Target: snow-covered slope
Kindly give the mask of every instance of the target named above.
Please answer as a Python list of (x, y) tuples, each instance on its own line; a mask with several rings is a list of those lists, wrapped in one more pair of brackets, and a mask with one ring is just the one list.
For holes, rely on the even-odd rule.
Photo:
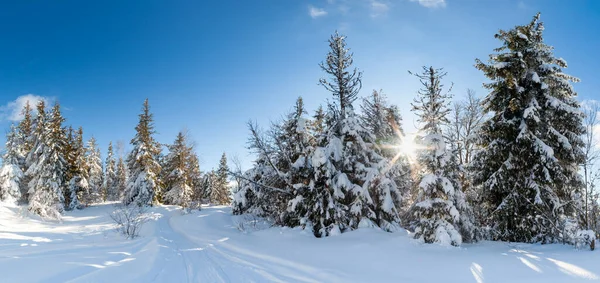
[[(275, 282), (586, 282), (590, 280), (600, 280), (600, 253), (574, 250), (572, 246), (554, 245), (534, 245), (487, 242), (455, 248), (418, 244), (405, 233), (392, 234), (371, 229), (363, 229), (333, 237), (318, 239), (298, 229), (270, 228), (260, 230), (243, 218), (232, 216), (228, 207), (211, 207), (183, 216), (178, 208), (168, 206), (152, 208), (150, 212), (157, 216), (143, 228), (141, 237), (134, 240), (126, 240), (114, 232), (109, 213), (112, 209), (110, 203), (68, 213), (61, 223), (45, 222), (27, 215), (18, 207), (0, 206), (0, 282)], [(239, 223), (245, 223), (244, 228), (252, 232), (240, 232)]]

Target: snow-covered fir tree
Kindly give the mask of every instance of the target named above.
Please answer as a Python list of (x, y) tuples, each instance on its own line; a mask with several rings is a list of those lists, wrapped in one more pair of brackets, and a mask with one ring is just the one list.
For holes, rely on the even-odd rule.
[[(448, 107), (451, 98), (450, 91), (443, 93), (442, 78), (447, 74), (441, 70), (430, 67), (423, 67), (423, 72), (415, 75), (419, 78), (423, 86), (413, 104), (413, 110), (417, 116), (420, 124), (419, 134), (416, 138), (416, 142), (420, 147), (418, 154), (418, 164), (420, 168), (418, 186), (418, 194), (412, 210), (414, 221), (415, 238), (428, 243), (435, 243), (458, 246), (465, 240), (472, 238), (472, 220), (467, 217), (461, 217), (462, 212), (468, 213), (468, 208), (459, 182), (457, 173), (458, 167), (455, 161), (454, 153), (448, 149), (441, 128), (449, 123), (447, 116), (450, 111)], [(462, 229), (466, 237), (461, 236)]]
[(475, 176), (474, 182), (481, 187), (484, 203), (488, 212), (487, 223), (493, 230), (495, 240), (548, 243), (566, 239), (567, 235), (562, 234), (565, 224), (574, 220), (582, 191), (583, 183), (578, 173), (578, 166), (583, 160), (581, 137), (584, 131), (581, 112), (575, 98), (576, 94), (570, 83), (578, 80), (561, 72), (567, 65), (563, 59), (554, 57), (553, 48), (545, 44), (543, 38), (544, 27), (538, 13), (529, 24), (516, 27), (507, 31), (500, 30), (496, 37), (503, 43), (491, 56), (488, 64), (477, 59), (476, 66), (492, 81), (484, 86), (491, 91), (484, 99), (484, 111), (492, 117), (483, 124), (480, 136), (481, 150), (474, 160)]
[[(271, 129), (265, 134), (255, 125), (249, 122), (249, 127), (252, 134), (249, 141), (250, 147), (257, 155), (253, 168), (243, 174), (239, 173), (235, 176), (238, 183), (233, 199), (234, 214), (251, 213), (270, 219), (277, 225), (298, 226), (304, 213), (296, 210), (296, 204), (289, 201), (293, 198), (298, 197), (302, 187), (294, 184), (308, 180), (310, 176), (307, 171), (310, 167), (308, 156), (314, 145), (313, 131), (314, 123), (305, 117), (306, 112), (302, 98), (298, 98), (292, 111), (286, 115), (281, 122), (272, 124)], [(316, 114), (324, 117), (324, 113)]]
[[(286, 191), (281, 188), (285, 186), (282, 178), (282, 174), (275, 165), (277, 161), (275, 157), (276, 149), (271, 139), (264, 135), (257, 125), (252, 123), (248, 123), (251, 134), (249, 141), (249, 149), (253, 151), (257, 156), (252, 168), (238, 176), (241, 181), (238, 185), (232, 201), (233, 210), (234, 214), (241, 214), (248, 213), (267, 218), (276, 223), (282, 224), (280, 215), (286, 211), (279, 211), (275, 208), (280, 207), (279, 203), (271, 202), (271, 195), (276, 194), (280, 195)], [(272, 133), (277, 131), (269, 131)]]
[(83, 137), (83, 128), (80, 126), (75, 135), (71, 141), (71, 150), (69, 158), (71, 166), (70, 165), (71, 177), (68, 182), (69, 200), (68, 204), (66, 204), (66, 209), (71, 210), (77, 208), (81, 208), (85, 205), (90, 204), (86, 201), (90, 199), (90, 191), (88, 182), (89, 176), (89, 172), (85, 154), (86, 150), (84, 146)]
[(356, 99), (359, 92), (362, 86), (362, 73), (355, 68), (351, 69), (353, 62), (353, 55), (346, 46), (345, 36), (341, 35), (336, 31), (329, 40), (330, 51), (328, 53), (325, 61), (320, 63), (320, 68), (331, 77), (330, 79), (322, 78), (318, 81), (325, 89), (333, 94), (335, 100), (331, 104), (333, 107), (328, 108), (342, 121), (345, 117), (346, 111), (353, 108), (352, 104)]
[(311, 135), (316, 138), (320, 137), (325, 132), (326, 124), (326, 114), (321, 105), (319, 105), (319, 106), (312, 117), (311, 125), (312, 124), (311, 130)]
[[(378, 91), (374, 90), (370, 96), (362, 99), (361, 108), (362, 112), (360, 117), (363, 127), (373, 135), (375, 143), (378, 153), (387, 159), (389, 164), (384, 173), (395, 181), (398, 189), (390, 193), (397, 211), (398, 211), (402, 204), (402, 200), (409, 198), (412, 183), (410, 166), (408, 162), (408, 157), (402, 147), (402, 142), (405, 137), (404, 131), (402, 127), (402, 119), (399, 113), (397, 106), (388, 104), (387, 99), (383, 91)], [(372, 196), (376, 206), (382, 204), (381, 198), (386, 196), (379, 196), (374, 191)], [(379, 208), (374, 211), (381, 211)]]
[(103, 187), (106, 194), (106, 201), (115, 201), (120, 199), (117, 184), (117, 174), (116, 161), (114, 155), (114, 151), (112, 141), (108, 145), (107, 156), (105, 162), (104, 183)]
[(122, 156), (119, 156), (116, 164), (115, 181), (115, 188), (117, 193), (117, 197), (116, 200), (123, 200), (125, 192), (126, 192), (128, 175), (127, 168)]
[(231, 202), (230, 192), (228, 180), (229, 170), (227, 163), (227, 158), (224, 152), (219, 162), (219, 166), (216, 171), (212, 182), (210, 198), (211, 203), (216, 204), (223, 205), (230, 204)]
[(67, 180), (67, 188), (63, 191), (64, 201), (64, 205), (66, 210), (70, 210), (71, 197), (70, 186), (70, 180), (72, 180), (75, 173), (75, 140), (74, 131), (71, 125), (66, 130), (66, 141), (63, 154), (66, 160), (67, 164), (67, 171), (65, 177), (66, 182)]
[(204, 194), (203, 189), (203, 177), (200, 168), (198, 155), (194, 152), (193, 147), (187, 161), (185, 170), (187, 175), (190, 176), (190, 184), (192, 193), (191, 198), (191, 202), (192, 208), (199, 208), (202, 203), (203, 198)]
[[(352, 104), (356, 99), (361, 86), (361, 73), (356, 69), (352, 69), (352, 55), (346, 47), (345, 37), (336, 32), (329, 40), (330, 50), (325, 61), (320, 66), (329, 75), (331, 79), (321, 79), (320, 84), (333, 94), (335, 101), (329, 105), (327, 128), (322, 136), (318, 138), (315, 149), (307, 159), (310, 163), (309, 178), (293, 185), (297, 190), (297, 194), (291, 203), (291, 209), (301, 216), (300, 222), (313, 230), (314, 236), (321, 237), (359, 228), (359, 224), (370, 225), (369, 221), (387, 230), (395, 229), (399, 219), (392, 195), (397, 189), (395, 182), (382, 173), (388, 164), (385, 159), (375, 151), (372, 142), (374, 138), (360, 123), (352, 108)], [(375, 206), (370, 191), (384, 198), (380, 206)]]
[(91, 137), (87, 143), (86, 154), (85, 154), (88, 173), (88, 181), (90, 196), (86, 201), (88, 204), (97, 203), (104, 201), (103, 182), (103, 175), (102, 162), (98, 145), (95, 138)]
[(60, 107), (57, 102), (49, 114), (45, 113), (45, 105), (44, 101), (39, 101), (37, 108), (36, 128), (34, 135), (35, 145), (28, 158), (29, 167), (26, 173), (30, 178), (29, 185), (29, 210), (45, 218), (59, 218), (64, 209), (64, 201), (63, 190), (66, 189), (66, 183), (65, 176), (67, 175), (68, 165), (64, 153), (64, 149), (66, 142), (66, 135), (65, 130), (62, 126), (64, 119), (60, 112)]
[(214, 169), (212, 169), (206, 173), (202, 178), (202, 193), (200, 198), (201, 198), (203, 202), (207, 202), (210, 203), (211, 199), (212, 190), (214, 179), (215, 181), (215, 173)]
[(160, 184), (158, 179), (161, 169), (161, 167), (157, 159), (161, 151), (160, 144), (154, 140), (153, 135), (155, 133), (154, 126), (153, 116), (150, 112), (148, 100), (147, 98), (143, 105), (142, 112), (139, 116), (139, 122), (136, 128), (136, 135), (130, 142), (133, 147), (127, 158), (127, 164), (129, 173), (126, 190), (124, 197), (124, 204), (129, 204), (134, 203), (140, 206), (151, 205), (158, 202), (156, 194), (160, 191)]
[(296, 101), (292, 111), (286, 116), (282, 122), (274, 126), (272, 134), (277, 151), (274, 164), (278, 172), (279, 178), (281, 185), (277, 185), (281, 190), (275, 190), (264, 188), (264, 193), (276, 214), (272, 215), (280, 224), (293, 227), (298, 226), (303, 215), (299, 215), (292, 209), (288, 209), (290, 200), (299, 192), (295, 191), (300, 187), (294, 184), (306, 182), (310, 177), (310, 168), (308, 158), (315, 145), (315, 141), (312, 133), (312, 123), (306, 116), (303, 99), (300, 96)]
[(189, 147), (185, 136), (183, 132), (179, 132), (173, 144), (168, 146), (169, 152), (165, 159), (164, 166), (162, 169), (165, 173), (164, 185), (165, 185), (163, 200), (165, 204), (169, 204), (178, 205), (184, 207), (189, 207), (190, 205), (192, 195), (191, 178), (187, 169), (188, 163), (193, 150)]
[(16, 203), (21, 197), (21, 183), (24, 175), (20, 167), (22, 155), (19, 151), (20, 147), (19, 143), (21, 139), (14, 123), (7, 134), (5, 146), (5, 152), (2, 158), (2, 165), (0, 168), (0, 201), (3, 201), (11, 203)]
[[(34, 119), (31, 106), (28, 100), (27, 100), (23, 109), (22, 108), (22, 113), (23, 119), (19, 122), (18, 127), (18, 135), (20, 139), (17, 143), (19, 147), (19, 165), (22, 172), (25, 173), (27, 170), (29, 165), (27, 162), (27, 157), (33, 148), (34, 130)], [(25, 203), (28, 201), (29, 179), (28, 175), (24, 175), (20, 184), (20, 193), (21, 195), (20, 202)]]

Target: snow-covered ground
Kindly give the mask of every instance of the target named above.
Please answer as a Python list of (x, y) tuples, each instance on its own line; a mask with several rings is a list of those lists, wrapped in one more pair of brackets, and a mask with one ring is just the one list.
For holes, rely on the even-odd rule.
[[(134, 240), (126, 240), (115, 232), (109, 214), (113, 207), (109, 203), (66, 214), (62, 223), (45, 222), (25, 214), (21, 208), (0, 206), (0, 282), (275, 282), (583, 282), (600, 279), (600, 253), (561, 245), (536, 245), (487, 242), (455, 248), (418, 244), (405, 233), (392, 234), (371, 229), (363, 229), (333, 237), (316, 239), (309, 233), (296, 229), (275, 228), (259, 229), (245, 222), (251, 219), (232, 216), (228, 207), (210, 207), (183, 216), (179, 209), (170, 206), (156, 207), (149, 211), (156, 217), (144, 226), (141, 237)], [(239, 230), (239, 223), (245, 223), (246, 233)]]

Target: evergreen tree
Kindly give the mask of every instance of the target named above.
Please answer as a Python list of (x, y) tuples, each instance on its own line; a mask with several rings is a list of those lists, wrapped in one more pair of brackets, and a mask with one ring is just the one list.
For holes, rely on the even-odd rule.
[[(277, 159), (275, 155), (277, 151), (271, 137), (262, 133), (258, 126), (252, 123), (248, 123), (251, 134), (248, 142), (250, 150), (254, 151), (258, 155), (252, 168), (239, 176), (241, 181), (233, 197), (233, 213), (238, 214), (249, 213), (270, 219), (275, 223), (282, 224), (280, 215), (285, 211), (277, 211), (280, 206), (282, 199), (275, 203), (271, 201), (273, 195), (287, 192), (281, 188), (286, 186), (282, 179), (283, 175), (276, 167)], [(276, 133), (276, 129), (269, 132)]]
[[(397, 136), (395, 130), (392, 124), (389, 120), (391, 113), (389, 113), (390, 109), (385, 96), (381, 90), (379, 92), (374, 89), (371, 95), (362, 99), (361, 109), (362, 111), (361, 120), (363, 127), (371, 133), (375, 138), (377, 143), (391, 144), (398, 141), (394, 140), (391, 141), (387, 139), (393, 139)], [(400, 122), (402, 118), (398, 117), (398, 122)], [(401, 128), (396, 125), (402, 134)]]
[(36, 121), (35, 140), (35, 146), (28, 158), (30, 165), (26, 174), (30, 177), (29, 186), (29, 210), (43, 217), (54, 218), (60, 218), (60, 215), (64, 209), (64, 200), (63, 191), (66, 185), (65, 177), (68, 169), (68, 165), (64, 155), (64, 149), (66, 142), (65, 130), (62, 126), (64, 119), (60, 112), (60, 107), (57, 102), (48, 116), (45, 111), (45, 105), (43, 101), (40, 101), (37, 106), (38, 114)]
[(575, 98), (576, 94), (570, 83), (578, 80), (561, 72), (567, 65), (564, 60), (554, 57), (551, 47), (543, 42), (543, 26), (537, 14), (529, 24), (506, 31), (500, 30), (496, 37), (503, 43), (490, 57), (489, 65), (477, 59), (476, 65), (492, 82), (483, 85), (491, 91), (484, 99), (484, 111), (492, 117), (482, 125), (480, 144), (482, 149), (474, 160), (475, 176), (474, 183), (482, 188), (482, 195), (488, 214), (487, 224), (493, 228), (495, 239), (510, 241), (547, 243), (566, 239), (562, 232), (568, 222), (575, 218), (583, 185), (577, 167), (583, 160), (581, 135), (584, 131), (579, 105)]
[(345, 36), (341, 35), (336, 31), (329, 40), (329, 44), (330, 50), (325, 61), (320, 64), (321, 69), (331, 77), (329, 80), (323, 78), (318, 81), (326, 90), (332, 93), (337, 102), (337, 108), (333, 104), (330, 108), (335, 118), (338, 114), (342, 120), (346, 117), (346, 111), (352, 108), (352, 104), (356, 99), (362, 85), (361, 81), (362, 73), (355, 68), (350, 70), (353, 63), (353, 55), (346, 46)]
[(151, 205), (158, 202), (158, 195), (160, 192), (160, 184), (158, 179), (161, 169), (157, 159), (161, 150), (160, 146), (154, 139), (152, 135), (155, 133), (154, 127), (153, 116), (150, 112), (148, 100), (147, 98), (143, 105), (142, 112), (139, 116), (139, 122), (136, 128), (136, 135), (131, 141), (133, 148), (127, 158), (127, 164), (129, 173), (124, 201), (126, 205), (134, 203), (140, 206)]
[(83, 130), (80, 126), (75, 136), (72, 140), (71, 151), (72, 156), (70, 157), (71, 161), (71, 178), (69, 181), (69, 203), (66, 208), (70, 210), (77, 208), (82, 208), (84, 204), (87, 205), (91, 195), (88, 182), (89, 177), (88, 168), (85, 155), (86, 151), (83, 140)]
[(117, 193), (116, 198), (116, 200), (122, 200), (124, 199), (124, 195), (126, 191), (127, 185), (128, 175), (127, 168), (122, 156), (119, 156), (116, 167), (116, 171), (115, 176), (116, 176), (115, 185), (115, 189)]
[(116, 161), (114, 157), (114, 154), (112, 142), (109, 143), (106, 160), (105, 161), (104, 186), (104, 190), (106, 193), (106, 200), (111, 201), (115, 201), (120, 199), (117, 184), (117, 174)]
[(315, 112), (312, 118), (312, 125), (311, 129), (312, 129), (311, 135), (318, 138), (319, 137), (323, 134), (324, 134), (326, 127), (326, 114), (321, 105), (320, 105)]
[[(349, 72), (353, 61), (352, 55), (346, 47), (345, 37), (336, 33), (329, 41), (330, 50), (326, 62), (321, 64), (321, 68), (333, 78), (329, 81), (321, 78), (320, 83), (338, 100), (334, 103), (330, 103), (329, 108), (327, 127), (325, 134), (318, 138), (315, 148), (307, 159), (309, 178), (293, 185), (298, 190), (289, 207), (301, 216), (300, 222), (306, 226), (311, 226), (316, 237), (320, 237), (355, 229), (362, 223), (368, 226), (370, 222), (389, 230), (396, 226), (399, 219), (391, 196), (397, 189), (395, 183), (382, 173), (388, 162), (373, 149), (373, 136), (363, 128), (353, 111), (352, 105), (360, 89), (361, 83), (361, 73), (356, 70)], [(381, 206), (382, 210), (377, 213), (370, 192), (385, 196)]]
[(424, 88), (420, 90), (413, 104), (413, 109), (421, 126), (419, 130), (420, 134), (416, 139), (421, 148), (418, 153), (418, 163), (421, 169), (418, 186), (419, 190), (413, 210), (413, 215), (416, 220), (414, 237), (427, 243), (439, 243), (445, 245), (459, 245), (464, 241), (459, 231), (467, 232), (467, 238), (471, 238), (470, 234), (471, 220), (461, 216), (461, 212), (468, 210), (458, 179), (457, 168), (453, 152), (447, 149), (445, 139), (442, 133), (442, 127), (449, 123), (447, 116), (450, 110), (448, 106), (451, 97), (449, 89), (447, 94), (442, 92), (443, 88), (440, 80), (447, 74), (441, 70), (430, 67), (423, 67), (423, 74), (415, 74), (420, 80)]
[(185, 208), (190, 206), (192, 194), (191, 180), (191, 176), (189, 175), (188, 164), (192, 150), (188, 145), (186, 138), (183, 132), (179, 132), (173, 144), (168, 146), (169, 153), (165, 158), (165, 166), (162, 168), (165, 173), (165, 183), (164, 203), (167, 204), (179, 205)]
[(208, 172), (203, 176), (202, 181), (202, 194), (201, 199), (205, 200), (207, 202), (211, 202), (211, 198), (213, 186), (213, 184), (215, 180), (215, 172), (213, 168), (212, 170)]
[(20, 167), (22, 155), (19, 151), (20, 147), (19, 143), (21, 139), (19, 133), (14, 125), (11, 125), (10, 131), (7, 135), (5, 152), (3, 156), (3, 160), (2, 167), (0, 167), (0, 201), (15, 202), (21, 199), (21, 183), (24, 175)]
[[(34, 121), (32, 115), (32, 109), (28, 100), (26, 103), (22, 111), (23, 119), (19, 122), (18, 127), (18, 135), (20, 140), (17, 143), (19, 147), (18, 151), (19, 155), (19, 166), (22, 172), (26, 172), (28, 168), (27, 157), (33, 149), (34, 141)], [(20, 184), (20, 192), (21, 196), (20, 201), (23, 202), (27, 202), (29, 198), (28, 199), (29, 181), (29, 177), (24, 174), (24, 175)]]
[(70, 205), (72, 201), (71, 196), (71, 191), (70, 182), (73, 178), (75, 174), (76, 169), (75, 164), (75, 138), (73, 134), (73, 129), (70, 125), (66, 131), (66, 141), (64, 149), (64, 155), (67, 165), (67, 170), (65, 175), (65, 179), (67, 182), (67, 189), (63, 190), (64, 202), (64, 206), (66, 210), (71, 210)]
[[(364, 128), (373, 135), (375, 144), (377, 148), (378, 153), (384, 157), (389, 164), (385, 170), (386, 175), (394, 180), (398, 189), (388, 192), (396, 211), (398, 211), (404, 198), (408, 198), (410, 193), (411, 179), (411, 172), (407, 157), (400, 147), (405, 136), (402, 127), (402, 119), (396, 106), (388, 104), (386, 97), (383, 92), (374, 90), (371, 96), (362, 99), (361, 109), (362, 109), (361, 121)], [(388, 196), (384, 195), (380, 195), (376, 192), (371, 192), (376, 207), (374, 209), (376, 212), (381, 210), (379, 206), (385, 202), (381, 201)]]
[(202, 173), (200, 170), (199, 160), (197, 155), (194, 151), (192, 146), (192, 149), (187, 161), (186, 166), (186, 173), (190, 178), (190, 183), (192, 194), (191, 199), (193, 208), (199, 208), (202, 202), (203, 196), (203, 184)]
[(87, 202), (91, 204), (92, 203), (98, 203), (104, 201), (103, 182), (103, 176), (102, 161), (100, 156), (100, 152), (98, 146), (94, 137), (91, 137), (87, 144), (85, 158), (86, 156), (86, 162), (88, 173), (88, 182), (90, 194)]
[(278, 171), (280, 185), (273, 184), (282, 190), (265, 190), (264, 195), (275, 213), (272, 215), (280, 224), (294, 227), (300, 224), (299, 220), (302, 216), (295, 213), (293, 209), (287, 209), (292, 198), (297, 193), (295, 184), (303, 183), (310, 178), (310, 171), (312, 170), (308, 163), (308, 158), (315, 145), (315, 140), (312, 134), (312, 125), (311, 121), (305, 117), (307, 113), (304, 107), (303, 99), (300, 96), (296, 101), (293, 109), (281, 123), (275, 126), (273, 132), (274, 140), (277, 150), (274, 164)]
[(227, 158), (224, 152), (220, 160), (219, 166), (214, 176), (214, 179), (212, 183), (210, 197), (211, 203), (216, 204), (223, 205), (230, 204), (231, 202), (228, 180), (229, 169), (227, 165)]

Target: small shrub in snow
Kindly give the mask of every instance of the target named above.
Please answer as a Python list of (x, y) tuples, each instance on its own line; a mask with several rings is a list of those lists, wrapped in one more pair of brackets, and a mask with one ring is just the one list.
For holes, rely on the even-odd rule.
[(234, 224), (237, 229), (242, 232), (245, 233), (261, 230), (269, 228), (273, 226), (273, 222), (261, 217), (251, 214), (244, 214), (234, 219)]
[(575, 240), (575, 244), (577, 248), (578, 249), (582, 249), (588, 247), (592, 250), (596, 249), (595, 248), (595, 244), (596, 236), (594, 231), (590, 230), (578, 230), (576, 234)]
[(115, 210), (110, 214), (111, 219), (114, 221), (117, 226), (117, 231), (127, 237), (125, 238), (132, 239), (138, 237), (140, 231), (142, 227), (149, 219), (146, 213), (147, 209), (146, 207), (140, 206), (134, 204), (126, 206), (126, 205), (119, 204), (115, 206)]

